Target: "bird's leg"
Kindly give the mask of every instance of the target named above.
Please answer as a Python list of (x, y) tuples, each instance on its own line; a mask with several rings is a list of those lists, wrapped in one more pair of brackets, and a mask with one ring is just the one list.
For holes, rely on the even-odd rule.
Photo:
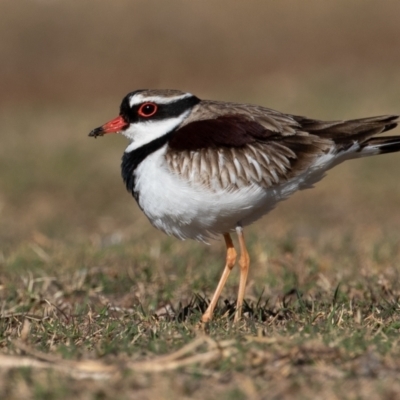
[(225, 267), (222, 275), (209, 305), (202, 317), (202, 322), (206, 322), (210, 321), (213, 315), (213, 312), (217, 303), (224, 286), (231, 271), (236, 262), (237, 254), (232, 241), (231, 237), (229, 233), (225, 233), (224, 236), (225, 241), (227, 250)]
[(237, 226), (236, 230), (238, 237), (240, 248), (240, 252), (241, 252), (239, 261), (240, 271), (240, 278), (238, 296), (236, 310), (234, 320), (234, 322), (238, 322), (241, 316), (246, 285), (250, 262), (250, 258), (245, 244), (243, 232), (243, 228), (241, 226)]

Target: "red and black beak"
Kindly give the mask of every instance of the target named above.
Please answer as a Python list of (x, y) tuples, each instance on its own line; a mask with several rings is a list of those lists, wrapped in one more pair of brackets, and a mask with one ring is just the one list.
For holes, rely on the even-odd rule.
[(93, 129), (89, 134), (89, 136), (94, 137), (102, 136), (105, 134), (112, 133), (116, 133), (121, 131), (127, 128), (129, 124), (120, 116), (119, 116), (114, 119), (106, 123), (100, 127)]

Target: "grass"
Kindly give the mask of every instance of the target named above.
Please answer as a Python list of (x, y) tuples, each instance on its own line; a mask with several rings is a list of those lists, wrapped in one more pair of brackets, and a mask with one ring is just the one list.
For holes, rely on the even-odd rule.
[[(358, 398), (371, 395), (386, 397), (398, 391), (399, 347), (399, 288), (396, 268), (387, 268), (384, 273), (371, 275), (366, 271), (356, 278), (343, 280), (335, 288), (319, 270), (313, 285), (299, 285), (284, 293), (283, 287), (293, 285), (293, 278), (287, 272), (277, 287), (265, 286), (279, 295), (260, 295), (256, 302), (249, 298), (242, 323), (233, 326), (233, 296), (218, 308), (216, 317), (206, 328), (198, 323), (206, 299), (192, 293), (188, 275), (181, 277), (176, 284), (166, 275), (145, 272), (145, 266), (137, 266), (134, 273), (119, 266), (126, 261), (121, 249), (111, 246), (107, 259), (114, 259), (113, 266), (95, 267), (72, 271), (51, 270), (46, 262), (37, 258), (35, 267), (18, 275), (10, 271), (3, 279), (3, 306), (0, 330), (1, 362), (19, 369), (2, 368), (1, 383), (3, 398), (18, 398), (23, 388), (34, 394), (33, 398), (76, 396), (80, 398), (128, 398), (135, 393), (146, 398), (192, 397), (197, 398), (246, 398), (269, 391), (271, 398), (290, 398), (295, 392), (305, 398), (312, 398), (323, 391), (325, 398)], [(72, 267), (81, 254), (71, 254), (70, 249), (62, 248), (57, 250), (57, 259), (68, 259)], [(192, 298), (171, 299), (170, 291), (175, 291), (179, 290)], [(250, 294), (257, 292), (256, 285), (252, 282)], [(305, 281), (311, 278), (312, 272), (306, 271)], [(205, 261), (207, 254), (201, 254), (198, 261)], [(229, 294), (234, 294), (234, 285), (230, 284)], [(188, 259), (192, 256), (187, 252), (184, 256)], [(172, 259), (167, 253), (167, 263)]]

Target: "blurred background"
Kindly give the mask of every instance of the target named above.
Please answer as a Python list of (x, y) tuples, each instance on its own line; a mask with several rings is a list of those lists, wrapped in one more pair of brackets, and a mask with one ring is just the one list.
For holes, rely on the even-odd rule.
[[(112, 136), (94, 140), (87, 137), (89, 131), (116, 116), (121, 99), (130, 91), (145, 88), (173, 88), (191, 92), (202, 98), (255, 103), (286, 112), (322, 119), (345, 119), (400, 112), (400, 2), (388, 0), (384, 2), (337, 0), (333, 2), (288, 0), (284, 1), (171, 0), (167, 1), (91, 0), (80, 2), (49, 0), (2, 0), (0, 12), (0, 263), (18, 264), (16, 254), (28, 253), (45, 260), (53, 257), (49, 242), (97, 247), (130, 242), (144, 253), (160, 254), (159, 243), (184, 246), (152, 228), (125, 189), (120, 176), (120, 159), (127, 142), (122, 136)], [(249, 230), (254, 254), (263, 254), (274, 240), (287, 240), (330, 243), (348, 241), (347, 231), (356, 243), (376, 243), (388, 237), (398, 239), (400, 191), (398, 180), (399, 154), (350, 162), (338, 167), (313, 190), (298, 193)], [(216, 252), (222, 255), (224, 246), (218, 244)]]

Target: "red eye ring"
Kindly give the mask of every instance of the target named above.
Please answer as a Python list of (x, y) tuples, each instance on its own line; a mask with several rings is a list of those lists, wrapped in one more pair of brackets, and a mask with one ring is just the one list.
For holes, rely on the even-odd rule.
[(140, 106), (138, 111), (138, 115), (145, 118), (148, 118), (152, 116), (157, 112), (158, 108), (157, 104), (151, 102), (148, 102), (144, 103)]

